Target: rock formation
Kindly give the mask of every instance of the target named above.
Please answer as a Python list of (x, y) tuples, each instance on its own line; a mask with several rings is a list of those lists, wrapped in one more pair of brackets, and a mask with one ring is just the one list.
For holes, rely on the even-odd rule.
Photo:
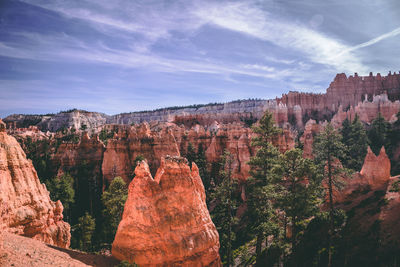
[(368, 101), (368, 97), (365, 97), (364, 101), (358, 103), (355, 107), (351, 106), (347, 111), (343, 111), (343, 107), (341, 105), (337, 112), (332, 119), (332, 123), (336, 128), (340, 127), (343, 121), (347, 118), (350, 120), (354, 119), (356, 115), (360, 118), (360, 121), (369, 124), (376, 118), (379, 112), (387, 121), (392, 122), (397, 120), (396, 114), (400, 111), (400, 100), (390, 101), (386, 93), (379, 95), (374, 95), (372, 101)]
[(136, 176), (129, 186), (128, 198), (126, 202), (122, 219), (119, 225), (115, 239), (112, 246), (112, 255), (120, 260), (127, 260), (142, 266), (221, 266), (219, 254), (219, 238), (218, 233), (210, 217), (205, 201), (205, 192), (196, 164), (190, 169), (186, 159), (178, 157), (167, 157), (162, 159), (161, 164), (154, 179), (150, 173), (149, 167), (145, 161), (139, 162), (135, 170)]
[(361, 171), (357, 173), (355, 173), (351, 179), (345, 179), (345, 187), (341, 191), (337, 198), (339, 202), (344, 199), (353, 192), (358, 190), (362, 190), (362, 188), (367, 188), (370, 190), (377, 190), (383, 186), (387, 186), (391, 176), (390, 173), (390, 167), (391, 169), (390, 161), (383, 146), (378, 156), (375, 155), (369, 147), (368, 147), (366, 156)]
[[(355, 74), (348, 77), (343, 73), (337, 74), (324, 94), (290, 92), (272, 100), (239, 100), (221, 104), (212, 104), (182, 107), (167, 108), (151, 111), (124, 113), (111, 116), (100, 113), (75, 110), (46, 115), (26, 115), (16, 114), (8, 116), (5, 120), (10, 127), (27, 127), (34, 124), (44, 131), (54, 131), (64, 128), (73, 127), (78, 130), (85, 126), (90, 130), (94, 130), (98, 127), (105, 124), (123, 124), (128, 125), (154, 121), (161, 122), (171, 122), (182, 123), (190, 127), (197, 123), (204, 125), (209, 125), (216, 121), (223, 124), (244, 121), (252, 121), (260, 118), (267, 109), (274, 114), (274, 118), (281, 127), (288, 123), (300, 128), (311, 118), (318, 121), (329, 120), (338, 111), (340, 106), (347, 110), (350, 106), (354, 107), (360, 102), (367, 101), (373, 101), (373, 96), (386, 94), (390, 101), (400, 100), (400, 74), (390, 73), (386, 76), (377, 75), (361, 76)], [(386, 107), (382, 107), (383, 112)]]
[[(336, 191), (334, 200), (336, 207), (342, 209), (347, 212), (347, 223), (345, 232), (347, 233), (348, 247), (353, 248), (352, 252), (357, 259), (357, 249), (367, 249), (367, 251), (374, 248), (376, 253), (381, 252), (391, 253), (393, 250), (398, 251), (398, 241), (400, 238), (400, 230), (397, 223), (400, 219), (400, 176), (394, 177), (390, 177), (390, 162), (383, 147), (377, 157), (369, 147), (362, 169), (359, 173), (355, 173), (351, 178), (344, 178), (344, 188), (339, 191)], [(358, 244), (359, 240), (366, 240), (366, 244)], [(375, 245), (379, 242), (379, 246)]]
[(161, 157), (168, 155), (179, 156), (180, 152), (177, 143), (171, 130), (168, 126), (156, 129), (152, 131), (148, 123), (144, 123), (135, 127), (124, 127), (117, 129), (117, 133), (114, 138), (109, 140), (104, 155), (102, 167), (102, 170), (105, 181), (110, 182), (115, 176), (120, 176), (128, 183), (132, 180), (136, 157), (140, 155), (144, 156), (149, 161), (150, 169), (154, 172), (160, 165)]
[(54, 173), (58, 176), (66, 172), (73, 174), (77, 171), (76, 169), (84, 164), (86, 169), (91, 173), (93, 180), (94, 178), (101, 189), (102, 181), (102, 175), (101, 171), (103, 159), (103, 155), (105, 150), (105, 146), (99, 139), (97, 135), (94, 135), (90, 138), (88, 134), (84, 132), (79, 143), (73, 143), (67, 142), (60, 144), (60, 145), (55, 153), (52, 158), (52, 165), (55, 166)]
[(324, 126), (321, 124), (317, 124), (315, 120), (310, 119), (307, 123), (306, 123), (304, 132), (302, 136), (300, 137), (300, 141), (303, 145), (303, 156), (306, 158), (313, 158), (313, 145), (314, 137), (322, 130)]
[(54, 202), (50, 200), (49, 193), (44, 184), (41, 184), (31, 161), (27, 160), (25, 154), (15, 138), (6, 134), (4, 124), (0, 119), (0, 224), (0, 229), (33, 238), (51, 244), (62, 247), (68, 247), (70, 243), (70, 226), (63, 221), (63, 207), (60, 201)]

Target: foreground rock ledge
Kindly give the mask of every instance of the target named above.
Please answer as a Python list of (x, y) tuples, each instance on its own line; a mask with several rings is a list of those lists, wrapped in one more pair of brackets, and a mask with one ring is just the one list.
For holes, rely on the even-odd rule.
[(120, 260), (127, 260), (132, 263), (134, 262), (140, 266), (221, 266), (219, 252), (219, 238), (218, 233), (210, 217), (205, 201), (205, 193), (198, 169), (194, 163), (191, 171), (186, 159), (178, 157), (166, 157), (161, 160), (161, 165), (154, 179), (151, 176), (147, 162), (143, 161), (139, 163), (135, 170), (136, 176), (130, 184), (128, 197), (125, 206), (122, 220), (119, 225), (112, 247), (112, 255)]

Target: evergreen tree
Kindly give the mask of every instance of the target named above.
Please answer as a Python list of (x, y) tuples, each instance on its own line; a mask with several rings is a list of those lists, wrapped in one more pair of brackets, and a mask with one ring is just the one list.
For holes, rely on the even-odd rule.
[(345, 151), (345, 147), (341, 141), (342, 139), (341, 135), (336, 131), (330, 123), (329, 123), (321, 133), (314, 139), (313, 150), (316, 163), (320, 165), (319, 169), (322, 170), (327, 186), (328, 191), (328, 195), (329, 219), (330, 223), (329, 230), (328, 261), (328, 267), (332, 266), (332, 244), (335, 227), (334, 219), (335, 215), (335, 208), (333, 202), (333, 192), (334, 188), (340, 188), (341, 184), (339, 174), (344, 171), (338, 159), (344, 157), (343, 151)]
[(108, 243), (112, 242), (116, 233), (119, 223), (122, 218), (123, 211), (124, 207), (128, 194), (128, 190), (125, 181), (120, 177), (115, 177), (111, 183), (109, 187), (103, 194), (101, 198), (104, 207), (103, 214), (105, 221), (103, 225), (104, 229), (103, 233), (105, 237), (105, 241)]
[(95, 230), (95, 220), (86, 212), (84, 216), (83, 216), (78, 219), (78, 223), (74, 227), (74, 241), (76, 248), (77, 248), (83, 251), (90, 251), (92, 248), (92, 242), (93, 234)]
[(197, 154), (196, 156), (196, 154), (193, 144), (190, 142), (189, 142), (187, 150), (186, 157), (191, 167), (192, 162), (195, 162)]
[(400, 174), (400, 161), (392, 155), (397, 154), (393, 150), (399, 147), (400, 137), (400, 111), (399, 111), (396, 116), (397, 116), (397, 120), (393, 123), (391, 131), (389, 137), (390, 135), (390, 143), (392, 148), (389, 152), (390, 156), (392, 156), (391, 161), (391, 166), (392, 166), (391, 170), (392, 176), (396, 176), (396, 175)]
[(390, 136), (390, 124), (385, 120), (383, 116), (379, 113), (377, 118), (372, 121), (371, 127), (369, 131), (368, 132), (368, 138), (369, 136), (371, 150), (376, 154), (378, 154), (382, 146), (384, 146), (386, 150), (386, 151), (390, 152), (391, 148), (389, 134)]
[(206, 191), (207, 193), (210, 187), (210, 180), (211, 180), (209, 171), (207, 170), (208, 164), (206, 158), (205, 151), (202, 144), (200, 144), (198, 148), (198, 152), (195, 159), (195, 162), (199, 169), (199, 173)]
[(247, 187), (248, 197), (247, 201), (248, 207), (247, 211), (249, 220), (248, 224), (249, 230), (256, 238), (256, 251), (257, 261), (260, 261), (262, 243), (265, 237), (271, 234), (276, 234), (277, 226), (274, 221), (275, 211), (273, 205), (273, 201), (276, 197), (275, 183), (270, 172), (276, 163), (279, 152), (277, 148), (272, 144), (272, 140), (280, 133), (280, 129), (276, 127), (271, 113), (266, 112), (256, 125), (251, 127), (256, 135), (252, 140), (251, 145), (257, 149), (256, 155), (250, 159), (249, 164), (251, 169), (250, 172), (251, 177), (247, 181)]
[(343, 140), (348, 140), (350, 135), (351, 129), (351, 124), (350, 120), (346, 117), (346, 118), (343, 122), (342, 124), (341, 133)]
[[(305, 229), (307, 222), (311, 217), (316, 215), (318, 211), (319, 196), (320, 190), (320, 182), (317, 176), (316, 167), (312, 160), (303, 158), (303, 151), (299, 149), (292, 149), (280, 155), (278, 165), (274, 168), (274, 172), (282, 184), (279, 196), (277, 203), (277, 207), (282, 211), (284, 211), (284, 222), (281, 224), (284, 225), (284, 237), (286, 240), (287, 232), (287, 224), (291, 225), (291, 242), (292, 255), (295, 255), (294, 251), (299, 240), (300, 233)], [(291, 260), (294, 262), (297, 260), (293, 259)]]
[(189, 142), (187, 150), (186, 157), (191, 167), (192, 162), (195, 162), (199, 169), (199, 173), (203, 183), (206, 192), (208, 192), (210, 185), (210, 174), (207, 168), (208, 166), (207, 159), (206, 161), (205, 151), (202, 144), (199, 144), (198, 150), (197, 154), (192, 143)]
[(222, 177), (222, 183), (215, 187), (214, 191), (211, 195), (211, 198), (216, 201), (216, 205), (212, 212), (212, 219), (216, 226), (219, 233), (221, 246), (220, 251), (221, 257), (226, 266), (232, 266), (233, 261), (232, 248), (232, 243), (236, 237), (232, 229), (232, 228), (236, 222), (235, 214), (237, 207), (237, 201), (233, 194), (236, 189), (237, 191), (237, 180), (232, 179), (233, 167), (233, 156), (227, 151), (225, 151), (222, 157), (220, 174)]
[(342, 141), (346, 148), (344, 158), (341, 160), (344, 166), (355, 171), (360, 171), (367, 151), (368, 143), (368, 139), (366, 131), (363, 125), (359, 119), (357, 114), (355, 118), (351, 124), (347, 118), (343, 123), (341, 131), (342, 137)]
[(70, 209), (71, 205), (74, 201), (75, 191), (73, 186), (74, 180), (67, 172), (60, 177), (55, 177), (45, 182), (48, 190), (49, 190), (51, 199), (54, 201), (60, 200), (62, 202), (64, 209), (64, 213), (67, 215), (66, 218), (68, 222), (70, 219)]

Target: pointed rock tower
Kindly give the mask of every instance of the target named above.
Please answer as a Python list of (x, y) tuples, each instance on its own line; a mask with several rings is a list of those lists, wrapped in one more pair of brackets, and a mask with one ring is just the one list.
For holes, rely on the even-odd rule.
[(221, 266), (219, 251), (220, 246), (218, 233), (210, 217), (205, 201), (205, 195), (204, 188), (197, 167), (194, 163), (191, 171), (186, 159), (178, 157), (166, 157), (161, 159), (161, 165), (154, 179), (151, 176), (147, 162), (143, 161), (139, 163), (135, 170), (136, 177), (132, 181), (129, 186), (128, 198), (125, 205), (122, 221), (120, 222), (112, 248), (112, 255), (120, 260), (126, 260), (134, 262), (140, 266)]

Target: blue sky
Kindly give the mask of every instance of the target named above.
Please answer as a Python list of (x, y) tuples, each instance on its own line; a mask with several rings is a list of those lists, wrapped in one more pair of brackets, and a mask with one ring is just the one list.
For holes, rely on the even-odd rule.
[(168, 1), (100, 0), (28, 0), (20, 1), (0, 0), (0, 118), (13, 113), (46, 113), (75, 108), (112, 114), (171, 106), (226, 101), (249, 98), (274, 98), (290, 90), (313, 92), (324, 92), (336, 74), (341, 72), (364, 75), (370, 72), (386, 74), (389, 70), (400, 71), (400, 2), (396, 0), (369, 1), (365, 0), (313, 0), (215, 1), (197, 0)]

